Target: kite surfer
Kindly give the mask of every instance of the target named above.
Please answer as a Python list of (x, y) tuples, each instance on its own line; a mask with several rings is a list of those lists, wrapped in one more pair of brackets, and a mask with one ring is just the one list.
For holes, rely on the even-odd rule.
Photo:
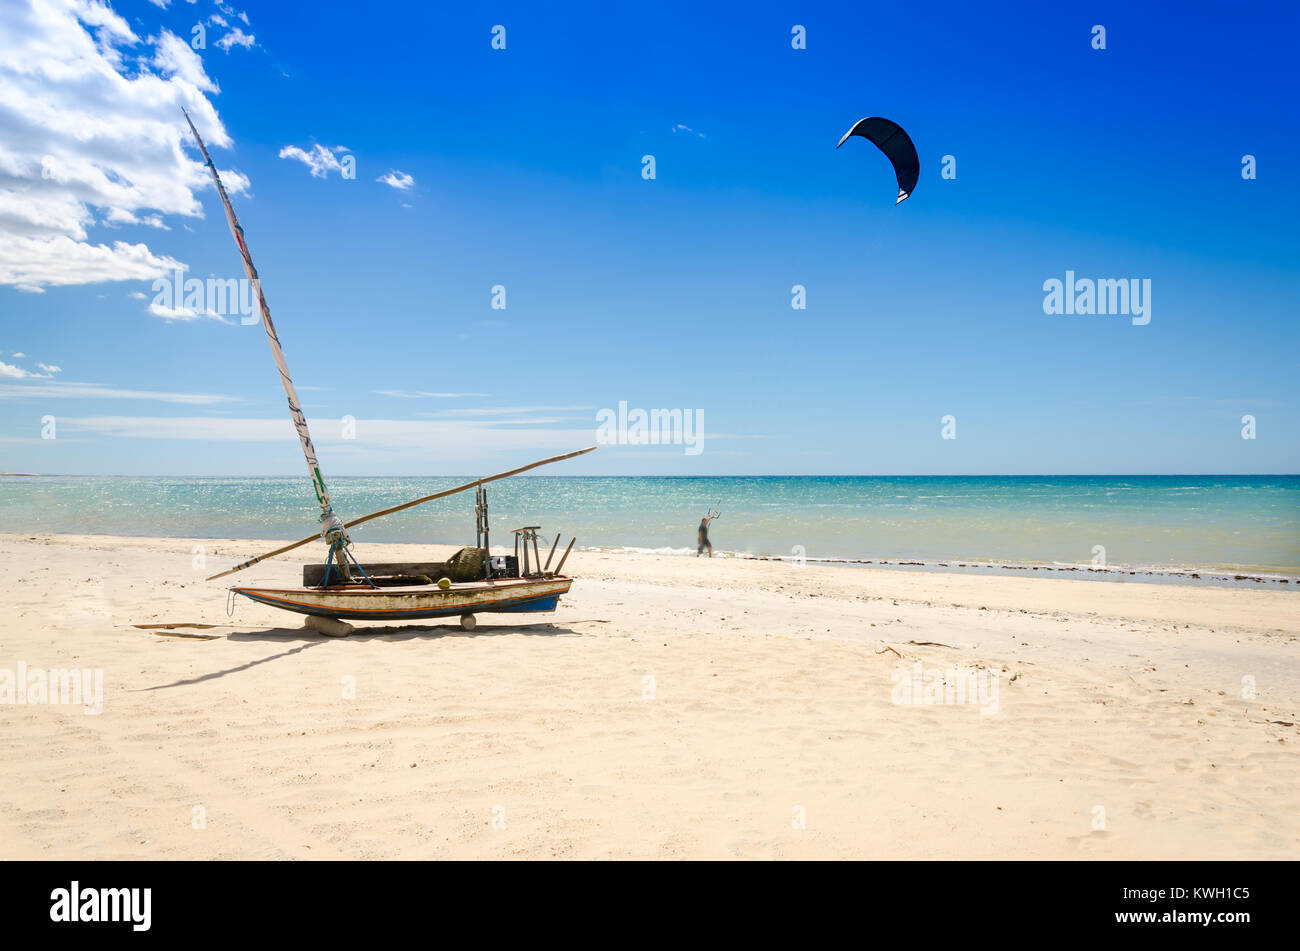
[(707, 547), (709, 557), (711, 558), (713, 553), (713, 548), (708, 536), (708, 530), (710, 523), (718, 517), (720, 517), (720, 513), (715, 506), (708, 515), (702, 518), (698, 530), (698, 540), (697, 557), (704, 553)]

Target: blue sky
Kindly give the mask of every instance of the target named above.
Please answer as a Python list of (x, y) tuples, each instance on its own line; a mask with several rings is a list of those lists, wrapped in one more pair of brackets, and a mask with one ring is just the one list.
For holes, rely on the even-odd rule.
[[(88, 200), (82, 245), (144, 244), (133, 278), (76, 283), (55, 261), (2, 269), (35, 245), (11, 234), (0, 263), (0, 470), (141, 474), (296, 474), (302, 468), (262, 329), (209, 318), (168, 319), (149, 312), (152, 274), (180, 261), (192, 277), (241, 277), (237, 253), (193, 149), (175, 153), (189, 104), (229, 185), (316, 439), (323, 470), (329, 474), (460, 474), (486, 471), (593, 443), (597, 410), (618, 405), (703, 411), (703, 452), (689, 456), (681, 446), (609, 446), (552, 474), (1015, 473), (1298, 472), (1297, 342), (1300, 189), (1294, 97), (1297, 14), (1276, 4), (1237, 4), (1228, 16), (1209, 5), (1020, 4), (991, 13), (937, 3), (918, 9), (746, 3), (715, 14), (695, 5), (444, 8), (421, 4), (382, 13), (354, 4), (140, 2), (110, 5), (135, 38), (94, 49), (130, 83), (131, 97), (29, 77), (25, 104), (0, 91), (0, 130), (16, 126), (40, 155), (43, 95), (85, 124), (104, 112), (140, 129), (140, 157), (128, 142), (84, 157), (110, 174)], [(1078, 277), (1150, 279), (1152, 320), (1043, 314), (1044, 280)], [(900, 206), (888, 160), (861, 138), (833, 147), (855, 120), (870, 114), (897, 120), (916, 142), (923, 171), (914, 195)], [(357, 162), (353, 181), (280, 154), (320, 146)], [(187, 42), (204, 21), (208, 45), (190, 60), (165, 45), (164, 30)], [(129, 213), (113, 213), (113, 181), (142, 180)], [(28, 187), (13, 163), (0, 176), (0, 198)], [(45, 26), (33, 19), (6, 42), (36, 42)], [(791, 309), (792, 285), (807, 287), (807, 310)], [(1244, 154), (1257, 156), (1258, 179), (1242, 180)], [(807, 27), (807, 49), (791, 49), (793, 25)], [(1106, 26), (1106, 50), (1091, 49), (1093, 24)], [(1257, 439), (1241, 439), (1243, 414), (1256, 417)], [(941, 417), (955, 416), (957, 439), (941, 439)], [(491, 49), (493, 25), (506, 27), (506, 50)], [(506, 287), (506, 310), (490, 307), (493, 285)], [(942, 156), (955, 156), (956, 179), (940, 178)], [(42, 417), (55, 417), (58, 438), (41, 439)], [(342, 416), (356, 418), (356, 439), (342, 439)], [(655, 156), (656, 179), (641, 178), (644, 154)]]

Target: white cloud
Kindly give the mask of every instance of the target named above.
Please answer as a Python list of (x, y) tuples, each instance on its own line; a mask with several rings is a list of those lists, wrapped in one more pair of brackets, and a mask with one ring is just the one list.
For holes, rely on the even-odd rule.
[(224, 35), (214, 43), (219, 48), (228, 53), (232, 47), (237, 45), (250, 50), (255, 45), (255, 35), (247, 34), (239, 27), (233, 27), (230, 32)]
[[(48, 366), (41, 363), (37, 364), (38, 368), (44, 372), (37, 373), (0, 361), (0, 377), (12, 379), (50, 379), (54, 373), (61, 372), (60, 368), (56, 366)], [(22, 353), (14, 353), (14, 359), (27, 357)]]
[(373, 392), (377, 394), (397, 398), (409, 399), (422, 398), (454, 398), (477, 397), (487, 397), (491, 394), (478, 393), (434, 392), (393, 390), (378, 390)]
[(120, 208), (112, 208), (104, 217), (104, 223), (111, 226), (128, 225), (135, 225), (151, 227), (161, 230), (172, 230), (165, 223), (160, 216), (156, 214), (138, 215)]
[(93, 245), (62, 234), (51, 237), (18, 236), (0, 231), (0, 284), (15, 284), (19, 289), (39, 292), (43, 285), (71, 285), (126, 280), (149, 280), (185, 266), (172, 258), (153, 254), (145, 244), (116, 241), (111, 248), (104, 244)]
[(60, 367), (56, 365), (50, 365), (43, 363), (38, 363), (37, 365), (40, 370), (50, 374), (56, 374), (62, 372)]
[[(183, 148), (190, 135), (179, 110), (184, 105), (213, 147), (230, 147), (230, 138), (205, 94), (218, 91), (195, 52), (170, 32), (143, 40), (101, 0), (43, 0), (37, 4), (0, 2), (0, 283), (37, 293), (46, 286), (152, 279), (184, 265), (138, 241), (93, 239), (90, 229), (103, 225), (166, 228), (162, 215), (202, 216), (202, 207), (194, 192), (210, 185), (206, 169)], [(246, 191), (246, 177), (222, 171), (229, 190)]]
[[(352, 450), (364, 447), (366, 458), (395, 453), (427, 452), (441, 454), (467, 451), (552, 450), (591, 443), (594, 427), (571, 429), (531, 428), (527, 429), (503, 428), (463, 421), (358, 419), (354, 438), (343, 439), (336, 417), (308, 419), (317, 446), (328, 446), (335, 459), (352, 455)], [(208, 442), (292, 443), (296, 436), (288, 418), (237, 418), (214, 416), (166, 417), (127, 416), (59, 417), (59, 431), (94, 433), (110, 437), (155, 440), (198, 440)]]
[(332, 150), (324, 145), (316, 144), (309, 152), (295, 145), (286, 145), (279, 151), (279, 158), (296, 160), (305, 164), (313, 177), (326, 178), (330, 171), (342, 172), (342, 165), (337, 156), (348, 151), (345, 146), (335, 146)]
[(485, 408), (453, 408), (437, 411), (436, 415), (445, 416), (475, 416), (479, 417), (500, 416), (522, 416), (526, 417), (541, 413), (593, 411), (597, 408), (593, 406), (577, 406), (539, 405), (532, 406), (497, 407)]
[[(26, 399), (36, 397), (43, 399), (60, 398), (147, 400), (190, 405), (211, 405), (241, 401), (239, 397), (220, 394), (202, 393), (185, 393), (128, 389), (106, 384), (76, 382), (53, 381), (48, 383), (24, 384), (0, 384), (0, 399)], [(0, 376), (9, 376), (20, 379), (35, 379), (37, 375), (15, 376), (0, 369)]]
[(153, 63), (163, 74), (177, 77), (198, 89), (209, 92), (220, 92), (215, 82), (207, 76), (202, 61), (196, 51), (184, 40), (164, 29), (157, 39)]
[(15, 379), (25, 379), (34, 376), (30, 372), (16, 366), (0, 361), (0, 377)]
[(228, 325), (234, 325), (233, 320), (215, 311), (206, 309), (196, 309), (182, 305), (177, 308), (154, 300), (146, 309), (148, 313), (169, 321), (188, 321), (203, 318), (211, 318)]
[(146, 299), (147, 295), (142, 292), (138, 291), (132, 291), (128, 296), (133, 299), (137, 299), (139, 300)]
[(193, 320), (205, 315), (191, 308), (182, 307), (178, 308), (152, 302), (147, 309), (150, 314), (169, 320)]
[(394, 169), (385, 175), (380, 177), (376, 181), (386, 184), (398, 190), (409, 190), (414, 184), (414, 180), (412, 176), (408, 174)]
[(705, 134), (694, 130), (694, 129), (681, 123), (677, 123), (672, 130), (675, 135), (678, 132), (685, 132), (693, 134), (701, 138), (706, 138)]
[(217, 25), (225, 27), (229, 25), (227, 20), (219, 14), (212, 14), (208, 20), (208, 25)]
[[(245, 12), (235, 10), (235, 8), (222, 0), (214, 0), (216, 8), (228, 16), (237, 17), (244, 22), (245, 26), (250, 24), (248, 16)], [(194, 0), (189, 0), (189, 2), (194, 2)]]

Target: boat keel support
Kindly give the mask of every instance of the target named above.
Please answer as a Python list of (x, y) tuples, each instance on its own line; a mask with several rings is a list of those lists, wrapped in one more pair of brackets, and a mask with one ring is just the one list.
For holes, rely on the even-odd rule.
[(356, 629), (353, 625), (338, 619), (314, 615), (307, 615), (304, 620), (304, 627), (315, 631), (326, 636), (335, 637), (346, 637)]

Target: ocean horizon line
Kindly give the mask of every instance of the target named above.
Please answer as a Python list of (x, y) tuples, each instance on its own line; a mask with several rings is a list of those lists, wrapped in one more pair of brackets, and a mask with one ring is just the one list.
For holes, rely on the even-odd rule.
[[(642, 479), (747, 479), (906, 478), (929, 479), (956, 478), (1052, 478), (1065, 479), (1088, 478), (1289, 478), (1300, 477), (1300, 472), (1117, 472), (1095, 473), (1073, 472), (1051, 473), (988, 473), (970, 472), (966, 473), (763, 473), (741, 474), (654, 474), (650, 473), (518, 474), (510, 479), (598, 479), (619, 478)], [(71, 473), (49, 472), (0, 472), (0, 477), (63, 478), (266, 479), (310, 479), (302, 473), (267, 473), (249, 474), (227, 473), (184, 474), (166, 473)], [(487, 477), (468, 473), (394, 473), (378, 474), (334, 473), (328, 479), (378, 479), (462, 478), (468, 480)]]

